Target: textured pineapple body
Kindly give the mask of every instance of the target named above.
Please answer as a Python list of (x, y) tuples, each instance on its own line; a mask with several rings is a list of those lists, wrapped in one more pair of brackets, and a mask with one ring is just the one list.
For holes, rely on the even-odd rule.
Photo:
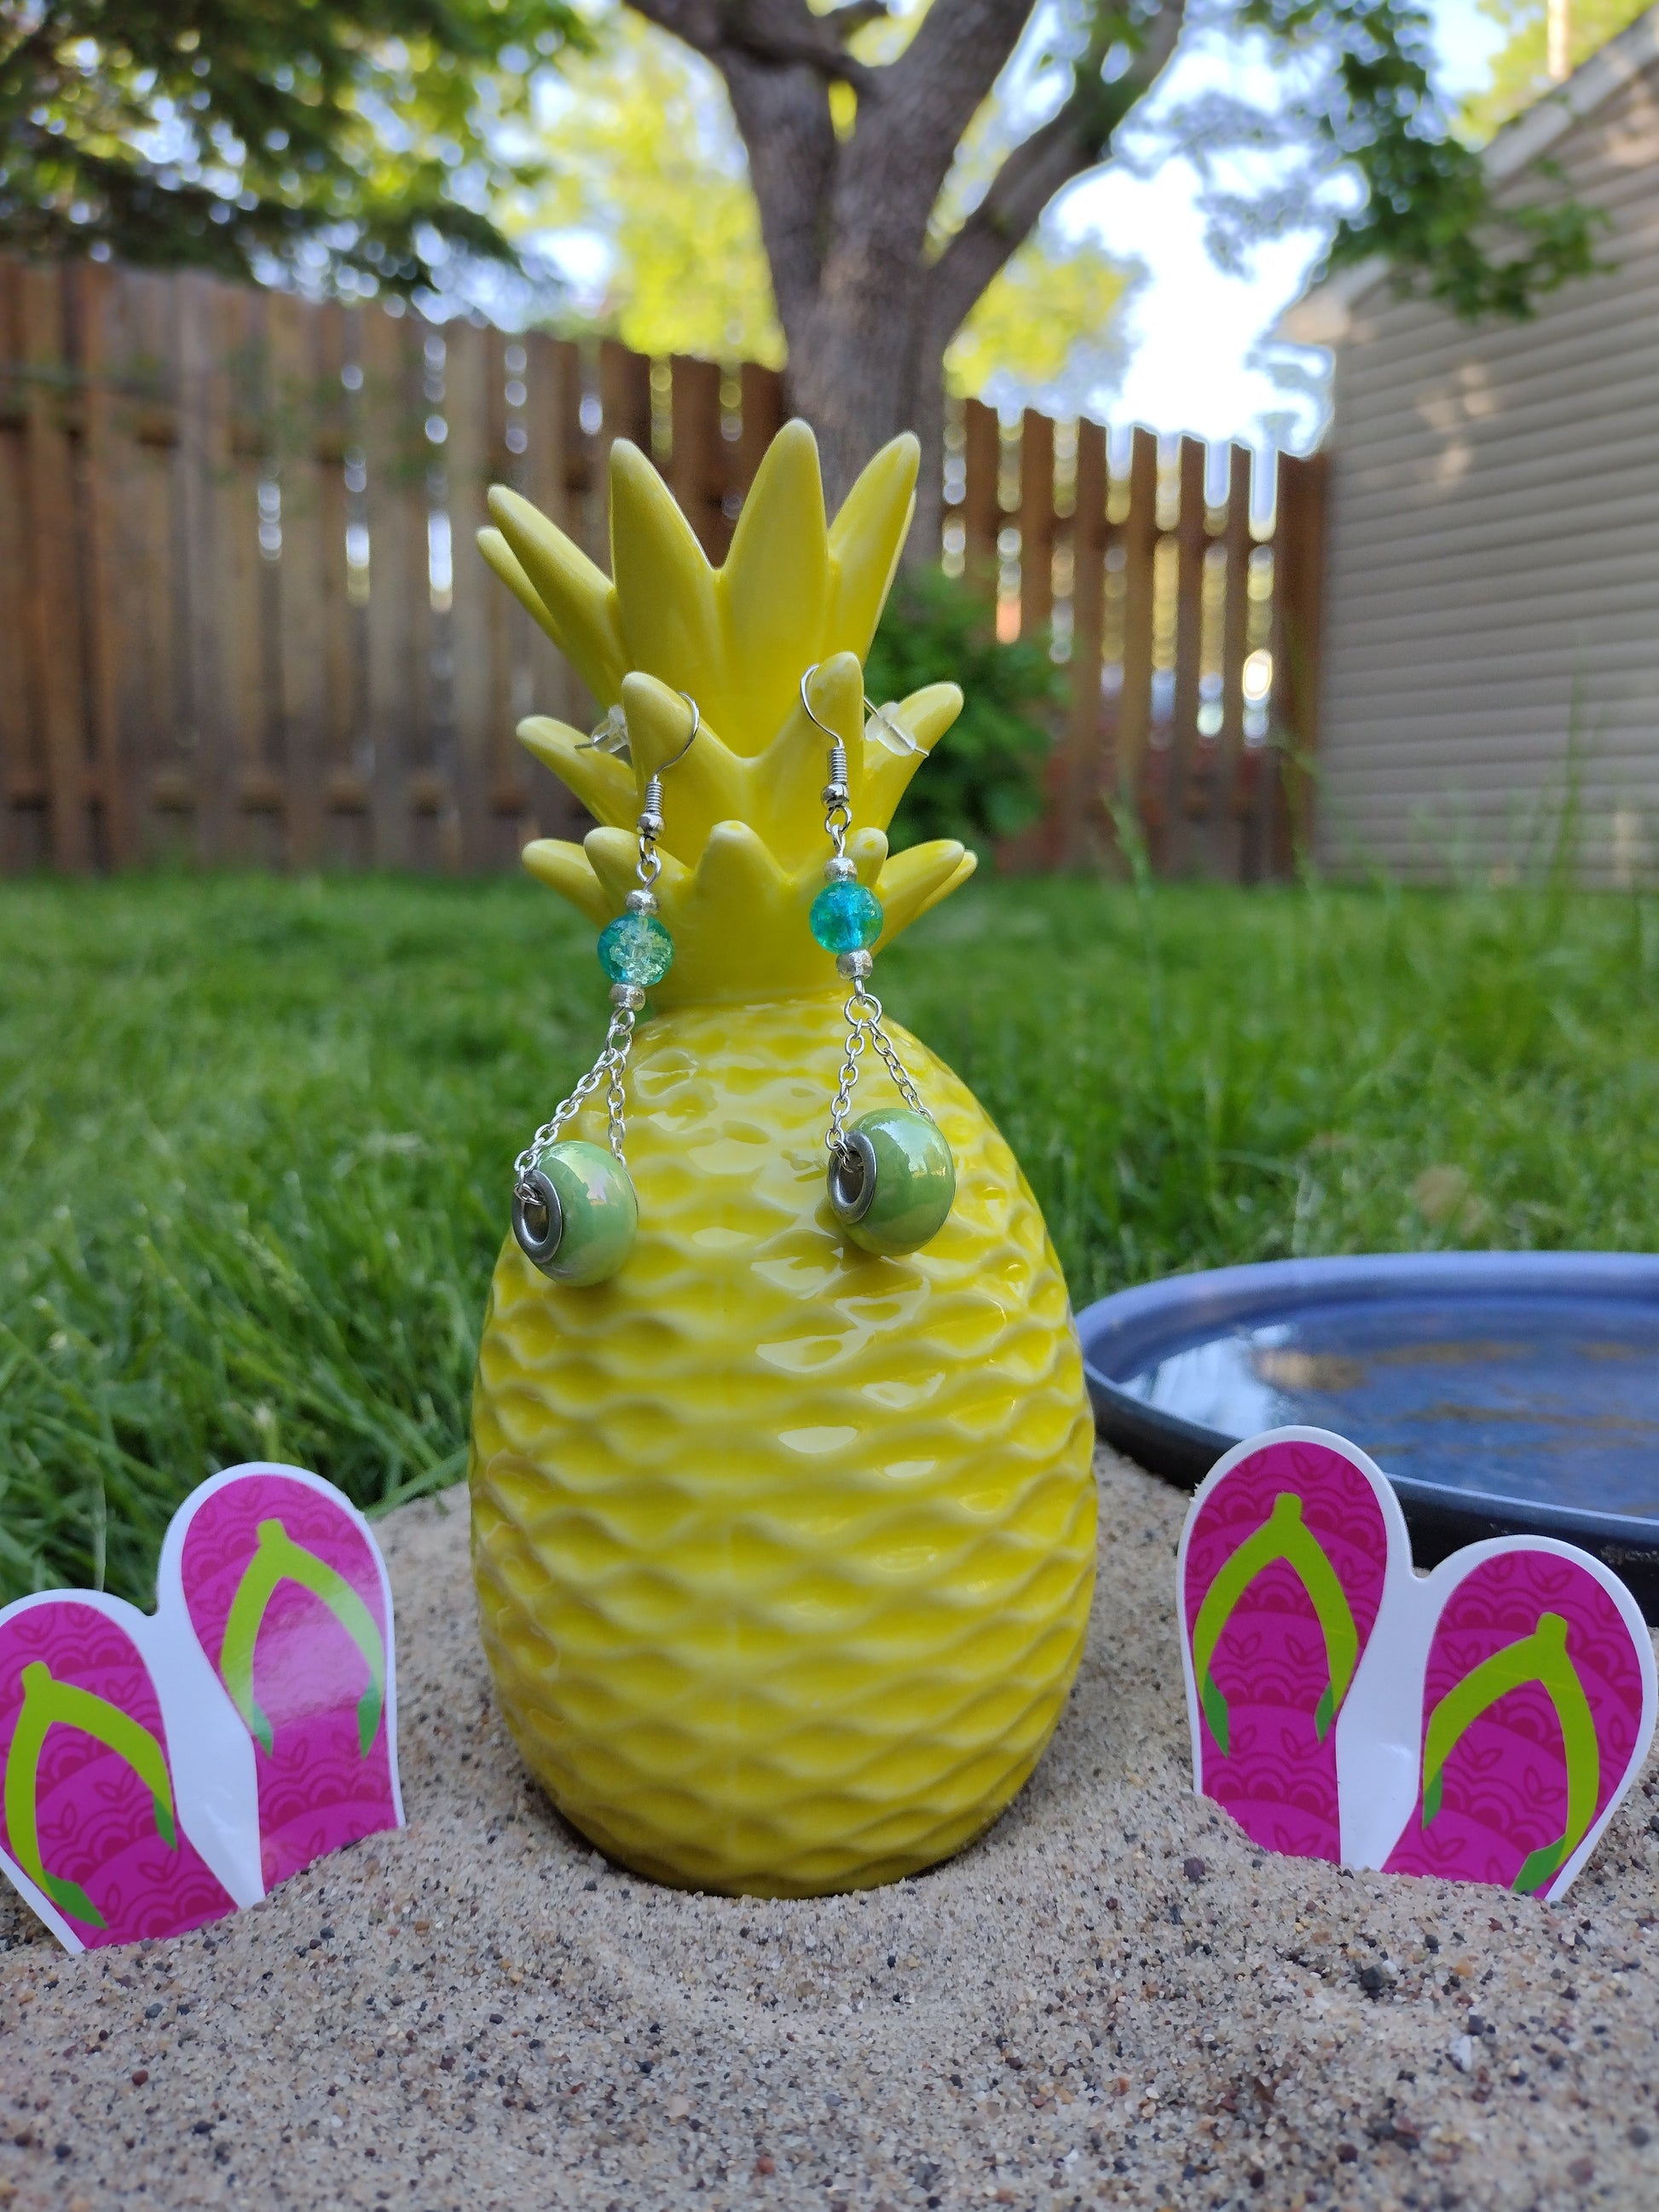
[[(485, 1643), (507, 1724), (561, 1812), (611, 1856), (654, 1879), (714, 1890), (787, 1896), (896, 1880), (958, 1850), (994, 1820), (1025, 1781), (1056, 1723), (1080, 1657), (1093, 1578), (1096, 1512), (1090, 1415), (1064, 1283), (1038, 1212), (1008, 1148), (966, 1088), (910, 1036), (891, 1033), (955, 1152), (958, 1196), (944, 1231), (906, 1259), (868, 1256), (842, 1239), (826, 1203), (823, 1137), (844, 1029), (836, 995), (762, 1005), (687, 1007), (642, 1025), (629, 1073), (629, 1158), (641, 1205), (638, 1243), (617, 1278), (586, 1289), (548, 1282), (507, 1238), (495, 1273), (477, 1371), (471, 1472), (474, 1565)], [(887, 1077), (866, 1061), (854, 1110), (888, 1097)], [(572, 1133), (602, 1136), (591, 1111)]]

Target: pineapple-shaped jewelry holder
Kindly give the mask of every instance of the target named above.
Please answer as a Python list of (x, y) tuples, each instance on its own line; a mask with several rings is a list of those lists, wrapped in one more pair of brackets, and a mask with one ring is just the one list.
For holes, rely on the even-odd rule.
[[(955, 1160), (955, 1203), (930, 1243), (899, 1257), (861, 1249), (836, 1219), (825, 1182), (824, 1127), (844, 1044), (847, 983), (808, 923), (824, 881), (823, 739), (801, 696), (846, 746), (852, 820), (845, 853), (884, 910), (883, 945), (967, 878), (975, 856), (949, 840), (889, 855), (884, 830), (911, 775), (961, 709), (955, 685), (933, 685), (866, 722), (861, 667), (912, 514), (918, 447), (906, 436), (878, 453), (827, 527), (815, 441), (800, 422), (783, 428), (763, 459), (721, 570), (712, 568), (653, 465), (626, 442), (611, 453), (611, 580), (520, 497), (496, 489), (482, 550), (591, 689), (628, 756), (544, 717), (519, 733), (598, 820), (583, 843), (532, 842), (525, 863), (602, 928), (624, 912), (635, 882), (641, 793), (666, 762), (655, 896), (675, 956), (638, 1024), (629, 1066), (628, 1162), (639, 1203), (637, 1237), (618, 1273), (598, 1283), (550, 1281), (507, 1236), (490, 1287), (476, 1384), (471, 1471), (474, 1568), (486, 1651), (513, 1738), (563, 1815), (610, 1856), (648, 1877), (726, 1893), (797, 1896), (890, 1881), (954, 1853), (993, 1821), (1028, 1778), (1057, 1721), (1081, 1656), (1095, 1567), (1092, 1426), (1065, 1285), (1037, 1207), (1006, 1145), (965, 1086), (895, 1024), (890, 1033)], [(575, 1139), (604, 1139), (603, 1100), (570, 1123)], [(702, 720), (687, 751), (688, 701)]]

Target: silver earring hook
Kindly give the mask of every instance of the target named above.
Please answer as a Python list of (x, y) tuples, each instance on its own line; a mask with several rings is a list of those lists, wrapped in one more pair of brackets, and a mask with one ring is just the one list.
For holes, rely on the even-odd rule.
[(701, 712), (696, 702), (687, 694), (680, 691), (678, 695), (690, 708), (693, 718), (691, 728), (684, 743), (676, 754), (653, 771), (647, 781), (644, 796), (644, 814), (653, 817), (660, 814), (663, 780), (665, 774), (686, 757), (701, 729)]
[(842, 742), (836, 731), (823, 722), (813, 708), (808, 693), (808, 686), (811, 678), (817, 673), (822, 663), (813, 663), (804, 673), (800, 681), (799, 694), (802, 707), (811, 721), (837, 745)]
[[(578, 741), (576, 750), (597, 750), (631, 765), (631, 750), (625, 714), (619, 703), (612, 705), (587, 738)], [(690, 732), (680, 751), (657, 771), (659, 777), (665, 769), (678, 764), (689, 751), (701, 729), (701, 709), (690, 696), (682, 691), (678, 694), (692, 710), (693, 720)]]
[[(817, 716), (811, 703), (807, 688), (810, 679), (822, 664), (815, 662), (803, 675), (800, 684), (800, 702), (809, 719), (830, 740), (828, 781), (824, 795), (826, 805), (835, 803), (845, 815), (849, 786), (849, 773), (846, 744), (839, 734)], [(842, 846), (836, 847), (838, 855)]]
[[(924, 750), (910, 734), (894, 720), (884, 708), (878, 707), (861, 693), (862, 702), (866, 714), (897, 739), (902, 751), (919, 756)], [(822, 664), (814, 664), (803, 675), (800, 686), (801, 704), (809, 719), (836, 744), (843, 742), (815, 713), (807, 693), (808, 682)]]
[[(662, 832), (663, 780), (665, 773), (685, 757), (701, 729), (701, 712), (696, 702), (683, 691), (678, 694), (691, 709), (693, 718), (691, 730), (678, 752), (653, 772), (647, 781), (638, 826), (641, 842), (641, 866), (648, 857), (655, 864), (654, 841)], [(657, 867), (653, 865), (647, 883), (653, 878)]]
[(701, 730), (701, 712), (699, 705), (689, 694), (680, 690), (678, 694), (691, 710), (693, 719), (691, 727), (684, 743), (677, 754), (670, 760), (661, 764), (656, 774), (659, 776), (676, 765), (686, 757)]
[(815, 663), (803, 675), (800, 684), (800, 702), (810, 720), (829, 738), (828, 779), (821, 796), (826, 810), (825, 828), (833, 842), (835, 864), (843, 864), (846, 835), (851, 825), (849, 770), (847, 749), (843, 739), (816, 714), (808, 695), (808, 682), (821, 664)]

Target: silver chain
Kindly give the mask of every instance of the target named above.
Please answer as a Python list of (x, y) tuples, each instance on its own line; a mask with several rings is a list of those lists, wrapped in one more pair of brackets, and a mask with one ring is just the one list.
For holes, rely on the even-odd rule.
[(625, 1007), (616, 1010), (607, 1033), (605, 1060), (610, 1066), (607, 1100), (607, 1135), (610, 1147), (618, 1164), (625, 1164), (623, 1147), (625, 1137), (625, 1099), (623, 1076), (632, 1041), (635, 1017), (634, 1010)]
[(866, 1028), (860, 1001), (868, 996), (859, 988), (848, 1000), (843, 1012), (849, 1024), (837, 1091), (833, 1102), (826, 1147), (834, 1155), (840, 1153), (845, 1143), (844, 1121), (850, 1107), (853, 1089), (858, 1080), (858, 1063), (866, 1047)]
[(871, 1043), (886, 1066), (906, 1105), (930, 1121), (933, 1121), (883, 1026), (881, 1002), (858, 980), (842, 1010), (848, 1024), (837, 1091), (833, 1101), (825, 1147), (832, 1155), (841, 1153), (846, 1144), (844, 1121), (851, 1108), (853, 1090), (859, 1078), (859, 1061)]
[(595, 1063), (532, 1138), (514, 1163), (515, 1186), (521, 1188), (544, 1153), (556, 1139), (562, 1128), (608, 1079), (608, 1136), (611, 1149), (617, 1162), (625, 1164), (623, 1147), (625, 1134), (623, 1075), (632, 1042), (635, 1016), (632, 1008), (620, 1006), (612, 1014), (605, 1043)]

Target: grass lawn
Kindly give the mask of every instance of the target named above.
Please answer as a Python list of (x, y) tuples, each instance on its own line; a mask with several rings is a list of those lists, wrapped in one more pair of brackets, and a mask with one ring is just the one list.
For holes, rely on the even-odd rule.
[[(160, 1534), (177, 1498), (215, 1468), (265, 1455), (316, 1468), (373, 1509), (460, 1474), (475, 1341), (515, 1149), (597, 1048), (605, 997), (589, 929), (532, 884), (216, 878), (0, 886), (0, 1598), (53, 1583), (100, 1583), (148, 1602)], [(970, 1082), (1012, 1141), (1045, 1208), (1078, 1304), (1163, 1272), (1279, 1255), (1441, 1246), (1659, 1246), (1659, 901), (1525, 890), (1492, 894), (1112, 887), (1059, 879), (970, 885), (882, 960), (883, 995)]]

